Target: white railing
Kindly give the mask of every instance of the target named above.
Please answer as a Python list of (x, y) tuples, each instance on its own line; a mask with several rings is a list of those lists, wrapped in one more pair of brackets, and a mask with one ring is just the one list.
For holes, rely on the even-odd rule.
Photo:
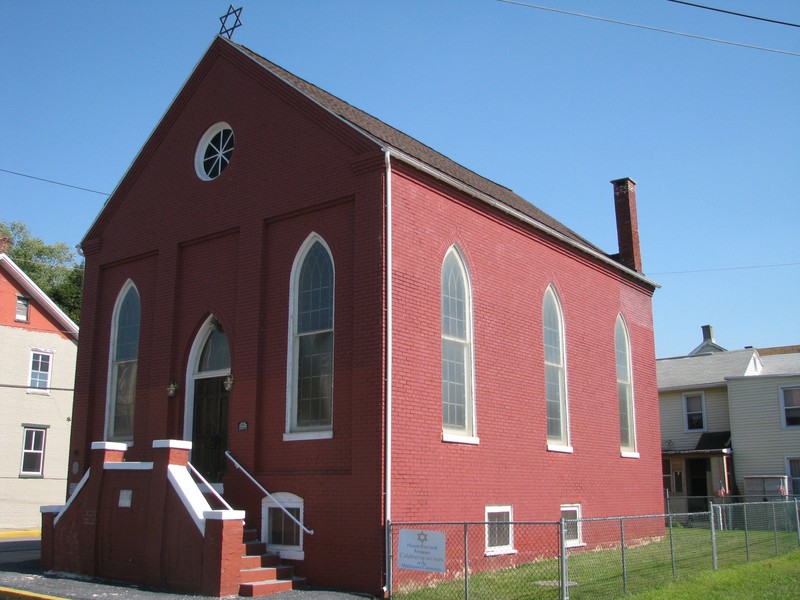
[(285, 514), (309, 535), (313, 535), (314, 531), (309, 529), (301, 522), (256, 480), (248, 471), (233, 458), (229, 451), (225, 451), (225, 455), (233, 463), (236, 468), (240, 470), (263, 492), (265, 496), (269, 497)]
[(216, 490), (199, 472), (191, 463), (187, 463), (187, 465), (192, 474), (199, 479), (218, 501), (229, 510), (233, 510), (233, 509)]

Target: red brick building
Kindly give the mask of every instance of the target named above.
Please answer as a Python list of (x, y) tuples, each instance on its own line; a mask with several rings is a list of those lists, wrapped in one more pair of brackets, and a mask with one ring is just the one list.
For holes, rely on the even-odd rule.
[[(71, 484), (76, 487), (90, 465), (124, 460), (131, 465), (104, 471), (109, 477), (138, 476), (149, 466), (156, 481), (162, 452), (182, 452), (187, 444), (152, 443), (156, 440), (191, 440), (191, 461), (257, 529), (259, 537), (313, 584), (377, 593), (386, 585), (386, 521), (558, 520), (564, 510), (584, 517), (661, 512), (660, 448), (651, 297), (656, 286), (641, 273), (633, 181), (613, 181), (621, 253), (610, 256), (506, 188), (484, 179), (413, 139), (227, 39), (215, 39), (83, 240), (86, 269), (71, 451)], [(65, 539), (91, 527), (97, 552), (144, 529), (165, 557), (176, 554), (167, 507), (189, 506), (192, 502), (151, 486), (141, 496), (121, 479), (89, 505), (90, 477), (73, 500), (84, 516), (62, 511), (53, 533), (55, 563)], [(131, 549), (119, 576), (180, 587), (136, 553)], [(103, 515), (103, 494), (120, 493), (106, 509), (136, 511), (137, 498), (146, 497), (138, 520)], [(225, 451), (274, 496), (270, 499), (237, 469)], [(71, 568), (101, 573), (97, 555)], [(300, 529), (286, 511), (314, 533)], [(502, 554), (503, 546), (479, 549)]]

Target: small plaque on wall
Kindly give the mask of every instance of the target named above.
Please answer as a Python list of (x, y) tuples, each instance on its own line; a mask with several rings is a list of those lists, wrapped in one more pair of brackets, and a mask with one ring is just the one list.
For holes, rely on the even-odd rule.
[(239, 431), (243, 431), (248, 430), (249, 425), (247, 421), (240, 421), (238, 424), (238, 429)]

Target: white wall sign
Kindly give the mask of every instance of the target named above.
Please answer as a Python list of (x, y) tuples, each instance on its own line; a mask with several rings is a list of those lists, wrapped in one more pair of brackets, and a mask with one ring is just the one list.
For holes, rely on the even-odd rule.
[(403, 569), (442, 573), (445, 572), (445, 534), (441, 532), (405, 529), (401, 529), (399, 535), (397, 567)]

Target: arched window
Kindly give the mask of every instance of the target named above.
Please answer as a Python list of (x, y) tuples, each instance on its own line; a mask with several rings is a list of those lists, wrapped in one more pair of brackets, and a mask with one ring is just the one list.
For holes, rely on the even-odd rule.
[(134, 284), (129, 281), (123, 288), (117, 300), (112, 321), (109, 384), (107, 398), (106, 438), (110, 441), (119, 441), (132, 442), (134, 421), (140, 322), (140, 297)]
[(569, 423), (567, 405), (566, 378), (566, 369), (563, 316), (559, 300), (552, 286), (545, 293), (542, 312), (544, 348), (546, 415), (548, 444), (564, 447), (569, 447)]
[(620, 445), (622, 453), (636, 453), (634, 400), (633, 393), (630, 344), (628, 331), (623, 317), (619, 314), (615, 326), (615, 342), (616, 370), (618, 393), (620, 429)]
[(291, 332), (289, 354), (290, 360), (289, 375), (291, 383), (287, 421), (287, 434), (313, 432), (331, 432), (332, 426), (333, 372), (334, 312), (334, 266), (330, 252), (319, 237), (311, 236), (299, 253), (293, 271), (292, 305), (290, 312), (290, 328)]
[(472, 385), (472, 364), (473, 360), (472, 339), (472, 318), (471, 297), (466, 269), (463, 261), (455, 248), (451, 248), (445, 257), (441, 273), (442, 353), (442, 411), (443, 433), (464, 436), (474, 436), (474, 407)]

